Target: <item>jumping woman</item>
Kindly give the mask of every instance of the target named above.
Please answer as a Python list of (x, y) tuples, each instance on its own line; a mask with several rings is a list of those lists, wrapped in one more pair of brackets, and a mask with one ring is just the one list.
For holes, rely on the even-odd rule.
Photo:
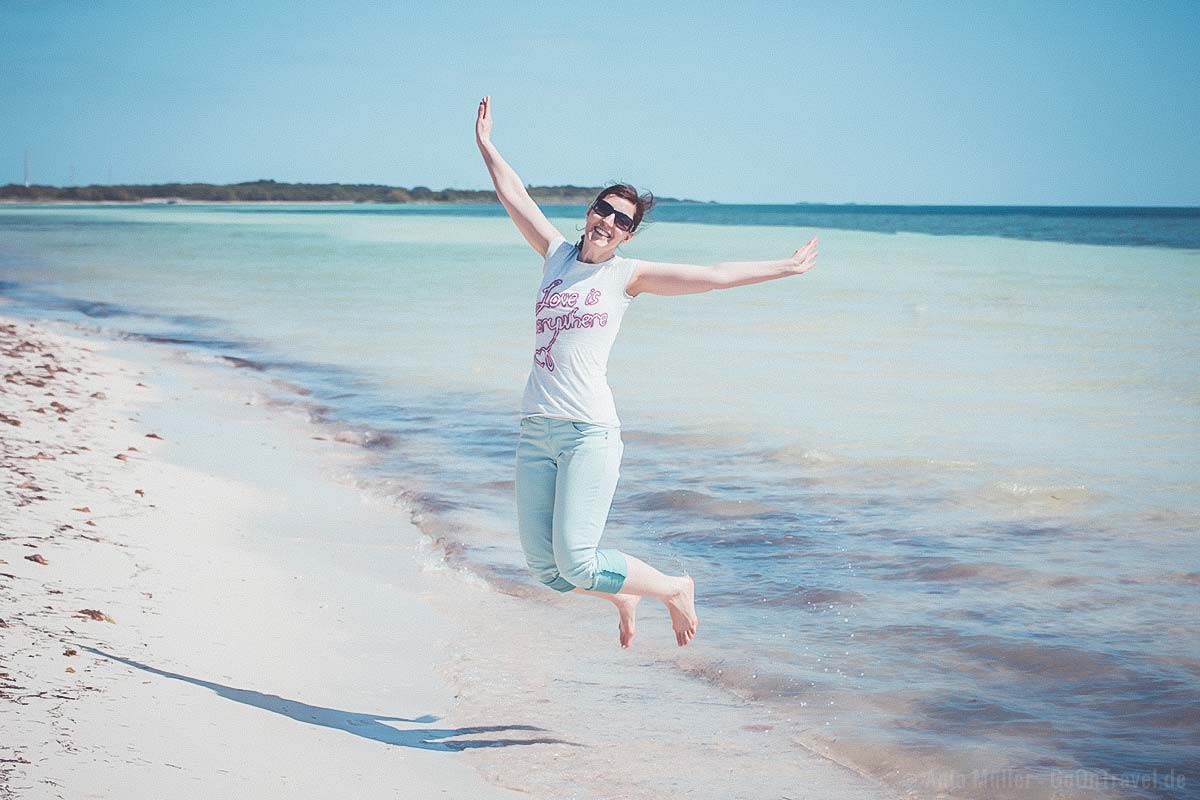
[(688, 576), (668, 576), (630, 554), (598, 548), (616, 486), (623, 449), (618, 418), (606, 375), (608, 358), (626, 307), (638, 294), (681, 295), (746, 285), (803, 273), (814, 267), (817, 241), (815, 237), (789, 258), (776, 261), (726, 262), (709, 267), (628, 259), (616, 254), (617, 248), (631, 239), (654, 200), (625, 183), (605, 187), (588, 209), (581, 241), (570, 245), (532, 199), (519, 176), (504, 160), (491, 140), (493, 121), (489, 97), (484, 97), (477, 110), (476, 140), (500, 201), (525, 240), (544, 258), (543, 275), (535, 306), (535, 346), (532, 366), (523, 396), (516, 462), (516, 490), (520, 539), (530, 571), (541, 582), (559, 592), (575, 591), (607, 599), (618, 607), (620, 646), (628, 648), (634, 636), (636, 605), (646, 596), (667, 605), (678, 645), (684, 646), (697, 634), (694, 581)]

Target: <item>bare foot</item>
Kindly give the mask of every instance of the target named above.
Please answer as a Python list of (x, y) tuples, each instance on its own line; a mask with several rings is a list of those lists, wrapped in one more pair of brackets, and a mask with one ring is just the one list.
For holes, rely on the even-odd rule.
[(636, 621), (636, 608), (642, 598), (636, 595), (622, 594), (612, 595), (612, 601), (617, 607), (619, 614), (619, 636), (621, 648), (626, 648), (630, 646), (635, 633)]
[(678, 590), (668, 598), (665, 602), (669, 610), (678, 645), (683, 646), (687, 645), (696, 634), (698, 626), (698, 617), (695, 610), (694, 599), (694, 580), (689, 576), (684, 576)]

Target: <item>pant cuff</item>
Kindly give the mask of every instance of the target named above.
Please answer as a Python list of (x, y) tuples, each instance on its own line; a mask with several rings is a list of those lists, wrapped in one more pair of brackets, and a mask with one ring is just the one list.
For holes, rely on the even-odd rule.
[(627, 559), (621, 551), (615, 550), (598, 550), (596, 554), (598, 568), (593, 591), (614, 594), (619, 593), (626, 579), (628, 571)]

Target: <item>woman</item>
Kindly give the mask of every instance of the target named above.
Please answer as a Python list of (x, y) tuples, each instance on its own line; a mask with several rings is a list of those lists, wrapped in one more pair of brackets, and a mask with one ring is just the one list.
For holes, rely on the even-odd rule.
[(477, 110), (476, 140), (501, 202), (525, 240), (545, 259), (542, 284), (537, 297), (534, 359), (523, 399), (516, 482), (519, 535), (530, 571), (543, 583), (560, 592), (574, 591), (608, 599), (618, 608), (620, 645), (628, 648), (634, 635), (636, 606), (644, 596), (656, 599), (667, 605), (678, 644), (683, 647), (696, 635), (698, 620), (694, 604), (694, 582), (689, 576), (667, 576), (635, 557), (616, 550), (598, 548), (617, 481), (623, 446), (617, 417), (606, 378), (607, 358), (626, 306), (639, 294), (679, 295), (740, 286), (803, 273), (815, 266), (816, 238), (784, 260), (753, 262), (726, 262), (710, 267), (632, 260), (616, 255), (616, 248), (631, 239), (654, 200), (623, 183), (604, 189), (589, 208), (581, 241), (572, 247), (543, 215), (515, 171), (504, 161), (490, 139), (493, 126), (489, 97), (484, 97)]

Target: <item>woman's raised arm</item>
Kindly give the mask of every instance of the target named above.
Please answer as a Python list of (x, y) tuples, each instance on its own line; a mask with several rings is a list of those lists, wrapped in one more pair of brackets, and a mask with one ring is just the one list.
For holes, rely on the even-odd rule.
[(639, 261), (625, 290), (631, 295), (645, 292), (661, 295), (683, 295), (752, 284), (804, 273), (814, 267), (817, 253), (817, 241), (815, 237), (788, 258), (776, 261), (736, 262), (723, 262), (711, 267), (643, 261)]
[(518, 174), (507, 164), (491, 141), (492, 119), (490, 108), (490, 96), (485, 96), (479, 105), (476, 123), (476, 135), (477, 143), (493, 182), (499, 200), (522, 235), (537, 252), (544, 257), (550, 241), (562, 235), (547, 219), (529, 194)]

